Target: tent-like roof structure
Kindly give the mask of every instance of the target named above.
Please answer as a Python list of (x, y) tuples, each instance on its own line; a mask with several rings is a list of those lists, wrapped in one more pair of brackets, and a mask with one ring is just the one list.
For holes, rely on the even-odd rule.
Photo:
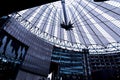
[[(13, 15), (12, 16), (16, 18), (16, 20), (20, 22), (26, 29), (30, 31), (34, 34), (41, 38), (45, 39), (48, 42), (52, 44), (63, 48), (67, 48), (67, 49), (80, 51), (82, 49), (86, 48), (90, 50), (90, 52), (99, 52), (99, 53), (103, 52), (120, 51), (120, 6), (120, 0), (112, 0), (101, 2), (95, 2), (92, 0), (65, 0), (65, 6), (64, 4), (65, 11), (61, 2), (62, 1), (58, 1), (47, 4), (40, 6), (35, 7), (28, 9), (23, 10), (18, 12), (17, 14)], [(65, 22), (66, 21), (71, 23), (73, 27), (71, 30), (66, 30), (63, 28), (61, 28), (61, 23)], [(65, 12), (66, 14), (66, 15), (64, 14)]]

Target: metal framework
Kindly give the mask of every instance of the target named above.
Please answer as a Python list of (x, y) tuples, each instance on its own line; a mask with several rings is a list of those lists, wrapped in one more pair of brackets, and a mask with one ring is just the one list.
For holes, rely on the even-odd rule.
[(90, 44), (86, 46), (85, 44), (77, 43), (72, 43), (69, 41), (63, 39), (63, 40), (56, 37), (46, 32), (41, 31), (38, 27), (35, 26), (30, 22), (24, 18), (19, 14), (14, 14), (9, 16), (11, 16), (11, 17), (16, 19), (22, 26), (26, 26), (26, 29), (39, 37), (43, 39), (47, 42), (56, 46), (70, 50), (81, 51), (83, 50), (81, 49), (89, 49), (90, 53), (91, 55), (91, 53), (94, 54), (102, 54), (109, 53), (114, 52), (112, 53), (119, 52), (120, 52), (120, 42), (112, 43), (110, 43), (105, 46), (97, 44)]

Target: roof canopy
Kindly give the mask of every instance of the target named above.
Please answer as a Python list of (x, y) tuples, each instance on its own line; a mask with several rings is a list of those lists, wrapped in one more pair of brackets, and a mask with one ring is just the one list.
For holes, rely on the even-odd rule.
[[(39, 6), (24, 10), (21, 11), (16, 14), (15, 18), (19, 20), (22, 25), (24, 25), (24, 27), (39, 37), (44, 39), (54, 45), (64, 48), (76, 50), (80, 50), (84, 48), (87, 48), (91, 50), (92, 52), (93, 48), (95, 50), (99, 49), (100, 51), (104, 51), (100, 49), (104, 49), (105, 51), (110, 50), (111, 51), (118, 50), (116, 51), (120, 50), (120, 12), (120, 0), (112, 0), (101, 2), (95, 2), (92, 0), (65, 0), (65, 5), (64, 5), (66, 16), (64, 13), (63, 6), (61, 2), (62, 1), (59, 1)], [(61, 23), (65, 22), (65, 15), (67, 19), (67, 23), (71, 23), (73, 27), (72, 30), (66, 30), (63, 28), (61, 28)], [(26, 23), (27, 25), (23, 24)]]

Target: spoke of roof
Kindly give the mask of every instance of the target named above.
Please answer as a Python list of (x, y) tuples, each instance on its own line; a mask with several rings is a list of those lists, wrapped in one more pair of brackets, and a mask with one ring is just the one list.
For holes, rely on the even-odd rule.
[[(45, 15), (46, 11), (47, 11), (49, 6), (48, 5), (42, 8), (44, 8), (43, 10), (41, 7), (41, 11), (39, 12), (41, 12), (34, 23), (31, 23), (33, 26), (31, 26), (32, 28), (30, 29), (34, 28), (32, 27), (35, 26), (34, 29), (37, 28), (39, 28), (37, 29), (41, 31), (38, 32), (42, 33), (40, 32), (43, 30), (40, 30), (42, 22), (44, 21), (42, 21), (44, 17), (43, 15)], [(36, 25), (36, 23), (37, 23), (37, 24)]]
[[(59, 32), (60, 32), (59, 36), (60, 34), (60, 40), (61, 42), (63, 38), (62, 38), (64, 33), (62, 33), (62, 29), (61, 27)], [(60, 24), (62, 20), (62, 15), (60, 15)], [(60, 14), (62, 14), (62, 11), (60, 11)]]
[[(74, 40), (80, 44), (80, 41), (78, 35), (76, 31), (76, 29), (73, 30), (75, 31), (70, 31), (71, 35), (70, 33), (71, 37), (71, 39), (74, 43), (73, 39), (76, 39)], [(71, 16), (70, 20), (71, 19), (70, 21), (72, 22), (74, 20), (71, 20), (75, 18), (73, 14), (76, 14), (75, 13), (77, 11), (72, 11), (72, 9), (70, 7), (69, 10), (71, 14), (70, 18)], [(72, 35), (73, 33), (74, 37), (72, 37)], [(75, 36), (75, 34), (76, 34), (76, 35)], [(77, 44), (77, 46), (78, 46), (78, 45)], [(73, 12), (74, 12), (74, 13), (73, 13)]]
[[(75, 21), (72, 23), (77, 22), (75, 20), (76, 18), (73, 20), (69, 20), (71, 21)], [(76, 9), (79, 5), (80, 4), (76, 4)], [(81, 5), (82, 0), (78, 1), (80, 2)], [(77, 13), (76, 12), (75, 10), (73, 14)], [(71, 6), (75, 5), (71, 3)], [(74, 16), (75, 15), (71, 16), (74, 17)], [(76, 15), (77, 18), (78, 15)]]
[[(79, 28), (78, 24), (74, 23), (75, 24), (76, 24), (80, 34), (86, 47), (88, 47), (86, 42), (84, 38), (80, 29)], [(74, 15), (71, 9), (70, 10), (70, 11), (72, 14), (73, 15)], [(73, 7), (77, 10), (74, 5)], [(73, 18), (77, 19), (78, 18), (73, 17)]]
[[(31, 24), (34, 25), (29, 28), (32, 29), (34, 27), (39, 27), (38, 29), (39, 31), (40, 27), (36, 25), (35, 24), (41, 17), (41, 15), (44, 15), (43, 14), (39, 15), (38, 19), (35, 19), (37, 20), (33, 23)], [(45, 6), (47, 7), (42, 11), (42, 13), (46, 11), (49, 6)], [(32, 13), (33, 12), (36, 10), (31, 10), (31, 12), (27, 15), (31, 15)], [(28, 17), (26, 15), (25, 18), (27, 20), (26, 18)], [(42, 9), (41, 8), (41, 10), (42, 10)], [(31, 17), (32, 17), (33, 16), (31, 16)], [(31, 23), (31, 22), (30, 21), (30, 23)]]
[[(43, 25), (41, 31), (44, 32), (44, 29), (46, 27), (45, 25), (47, 25), (48, 24), (48, 19), (50, 17), (50, 15), (53, 9), (50, 10), (50, 12), (48, 13), (47, 17), (45, 18), (44, 25)], [(53, 8), (53, 7), (52, 7)], [(48, 33), (48, 32), (47, 33)]]
[[(77, 6), (76, 9), (78, 11), (79, 15), (81, 15), (83, 17), (77, 9)], [(93, 45), (92, 47), (95, 49)], [(75, 7), (74, 5), (73, 7)], [(97, 50), (96, 52), (98, 52)], [(89, 25), (89, 24), (88, 23), (88, 25)], [(82, 33), (81, 32), (81, 34), (82, 34)], [(83, 36), (83, 38), (84, 38), (84, 37)], [(84, 39), (84, 41), (85, 41), (85, 40)]]
[[(73, 6), (77, 11), (80, 15), (82, 14), (78, 11), (77, 7)], [(84, 38), (83, 36), (84, 43), (87, 45), (84, 39)], [(96, 49), (95, 51), (98, 53), (99, 53)], [(95, 49), (93, 45), (92, 47)], [(79, 28), (78, 27), (78, 29), (79, 29)], [(82, 36), (82, 33), (81, 34)]]
[[(92, 23), (96, 23), (94, 25), (102, 33), (103, 37), (105, 37), (107, 41), (109, 41), (109, 42), (116, 42), (116, 40), (110, 34), (108, 34), (108, 32), (106, 30), (102, 28), (102, 26), (100, 24), (98, 24), (98, 22), (88, 14), (88, 15), (86, 15), (88, 18), (91, 18), (90, 20)], [(94, 9), (95, 12), (102, 15), (101, 16), (109, 20), (110, 18), (114, 20), (117, 20), (108, 14), (104, 12), (101, 9), (98, 8), (96, 8), (96, 6), (90, 4), (88, 5), (90, 9), (91, 8), (91, 9)], [(85, 4), (87, 4), (87, 2), (86, 1), (84, 1)], [(115, 24), (115, 22), (112, 22), (113, 24)], [(119, 21), (116, 21), (119, 22)], [(95, 8), (95, 9), (94, 8)], [(85, 11), (84, 11), (85, 12)]]
[[(86, 22), (89, 27), (93, 32), (102, 45), (102, 46), (106, 46), (104, 44), (97, 34), (92, 28), (88, 22), (86, 20)], [(85, 20), (84, 16), (83, 19)], [(81, 14), (81, 16), (82, 16), (82, 15)]]
[(53, 32), (54, 33), (55, 22), (56, 18), (55, 20), (56, 16), (55, 15), (57, 14), (57, 10), (56, 8), (54, 15), (53, 19), (54, 19), (52, 22), (52, 26), (49, 27), (52, 27), (50, 33), (53, 37), (54, 36)]
[(106, 7), (104, 7), (100, 5), (93, 2), (90, 2), (101, 7), (107, 10), (116, 14), (120, 16), (120, 14), (113, 11), (115, 8), (112, 10), (111, 10)]
[[(120, 24), (120, 21), (118, 20), (114, 17), (109, 15), (109, 14), (98, 8), (94, 9), (95, 12), (101, 13), (103, 14), (99, 14), (102, 16), (106, 19), (111, 20), (111, 23), (117, 26), (118, 28)], [(90, 4), (88, 5), (91, 9), (94, 8), (96, 7)], [(86, 4), (87, 2), (84, 0), (83, 2)], [(110, 36), (109, 35), (109, 37), (110, 37)], [(114, 43), (114, 40), (113, 41)]]
[[(105, 46), (103, 42), (101, 40), (97, 34), (92, 28), (90, 25), (91, 24), (88, 24), (87, 20), (86, 22), (89, 27), (93, 32), (98, 39), (102, 45), (103, 46)], [(80, 14), (84, 20), (85, 22), (85, 18)], [(88, 10), (88, 11), (90, 14), (91, 12)], [(85, 9), (87, 10), (87, 8)]]
[[(86, 7), (88, 7), (88, 5), (92, 2), (90, 1), (86, 4), (85, 8), (84, 6), (82, 10), (81, 9), (81, 14), (83, 10), (88, 9)], [(88, 14), (93, 10), (97, 7), (94, 8), (87, 12)], [(87, 18), (89, 19), (86, 19), (82, 22), (86, 21), (85, 22), (91, 18)], [(81, 4), (78, 2), (79, 5), (83, 5)], [(103, 3), (100, 3), (101, 6)], [(85, 16), (86, 16), (86, 14), (82, 15)], [(95, 16), (101, 15), (99, 14)]]
[(45, 6), (45, 8), (40, 10), (42, 10), (42, 11), (39, 15), (36, 20), (36, 21), (32, 24), (36, 26), (36, 23), (40, 20), (41, 16), (45, 11), (48, 7), (49, 6)]
[[(55, 9), (55, 12), (57, 10), (58, 11), (57, 13), (59, 16), (62, 14), (59, 14), (59, 9), (58, 8), (55, 8), (55, 6), (53, 5), (52, 9)], [(60, 17), (56, 16), (56, 15), (53, 16), (57, 17), (57, 19), (54, 21), (57, 22), (56, 20), (60, 21), (61, 20)], [(51, 7), (48, 7), (49, 9), (51, 9)], [(49, 5), (50, 6), (50, 5)], [(53, 18), (53, 17), (52, 18)], [(54, 20), (54, 19), (53, 20)]]
[[(76, 17), (79, 16), (80, 13), (81, 15), (82, 12), (88, 5), (90, 1), (88, 1), (88, 4), (85, 5), (82, 10), (80, 10), (79, 14), (77, 15), (76, 16)], [(75, 2), (79, 5), (76, 7), (73, 8), (77, 9), (78, 6), (82, 4), (80, 3), (82, 2), (77, 1)], [(73, 20), (74, 22), (73, 23), (77, 22), (77, 18), (74, 18)], [(82, 1), (83, 0), (81, 0), (81, 1)]]
[[(92, 13), (91, 14), (97, 18), (99, 20), (107, 27), (112, 31), (114, 32), (112, 33), (114, 33), (118, 36), (120, 37), (120, 35), (117, 33), (111, 28), (106, 24), (105, 23), (105, 22), (100, 19), (95, 15)], [(113, 47), (117, 49), (116, 47), (115, 47), (111, 44)], [(103, 43), (101, 40), (100, 41)], [(88, 10), (87, 8), (86, 10)], [(88, 23), (88, 25), (89, 25), (89, 24)], [(96, 33), (96, 35), (97, 35), (97, 34)], [(99, 37), (99, 36), (98, 35), (98, 37)], [(105, 45), (104, 44), (104, 46), (105, 46)]]
[(30, 15), (36, 11), (37, 9), (36, 7), (35, 9), (30, 11), (30, 13), (23, 18), (23, 20), (27, 20), (28, 17), (32, 17)]
[[(120, 16), (120, 14), (113, 11), (113, 10), (117, 8), (114, 8), (111, 10), (107, 8), (102, 6), (95, 3), (94, 4), (99, 6), (111, 12), (112, 12), (117, 15)], [(118, 35), (120, 36), (119, 33)], [(119, 28), (120, 30), (120, 27)], [(116, 33), (116, 32), (115, 31), (115, 33)]]
[[(100, 18), (97, 17), (99, 16), (97, 16), (92, 13), (90, 13), (94, 16), (107, 27), (112, 31), (118, 36), (120, 37), (120, 35), (115, 31), (106, 24), (105, 24), (104, 20), (103, 22)], [(86, 8), (86, 10), (87, 10), (87, 9)]]

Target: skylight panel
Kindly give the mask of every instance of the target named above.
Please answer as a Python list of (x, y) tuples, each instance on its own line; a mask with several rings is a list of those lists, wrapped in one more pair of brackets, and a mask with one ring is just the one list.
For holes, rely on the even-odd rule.
[(115, 1), (108, 1), (104, 2), (106, 3), (115, 7), (116, 7), (120, 8), (120, 2), (118, 2), (114, 0)]
[[(97, 23), (93, 25), (102, 33), (102, 35), (110, 42), (116, 42), (114, 38), (110, 37), (112, 36), (108, 34), (96, 21), (88, 14), (89, 15), (86, 15), (90, 20), (92, 23)], [(82, 11), (86, 14), (85, 10)], [(80, 5), (79, 8), (82, 8)], [(92, 6), (92, 5), (91, 4), (91, 6)], [(93, 7), (93, 9), (94, 9), (94, 8)]]

